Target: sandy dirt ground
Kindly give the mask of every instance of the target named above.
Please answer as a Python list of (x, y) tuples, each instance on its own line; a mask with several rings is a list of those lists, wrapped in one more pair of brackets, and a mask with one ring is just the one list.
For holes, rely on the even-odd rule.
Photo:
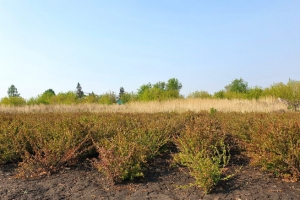
[(204, 194), (201, 189), (194, 187), (183, 189), (178, 186), (193, 182), (193, 178), (190, 177), (185, 168), (175, 168), (170, 165), (171, 155), (162, 155), (151, 162), (148, 170), (144, 178), (132, 181), (126, 181), (120, 184), (113, 184), (89, 164), (89, 162), (84, 162), (75, 167), (67, 168), (59, 173), (48, 176), (30, 180), (15, 179), (15, 173), (16, 166), (11, 164), (0, 166), (0, 200), (10, 200), (14, 199), (19, 200), (55, 199), (59, 200), (68, 199), (127, 199), (129, 200), (134, 199), (138, 200), (143, 199), (154, 199), (165, 200), (170, 199), (174, 200), (219, 199), (232, 199), (236, 200), (253, 199), (282, 199), (286, 200), (291, 199), (300, 199), (300, 182), (285, 182), (278, 178), (274, 178), (271, 174), (265, 173), (251, 166), (243, 159), (239, 159), (235, 158), (228, 167), (226, 173), (230, 174), (240, 169), (233, 178), (226, 181), (221, 181), (210, 194)]

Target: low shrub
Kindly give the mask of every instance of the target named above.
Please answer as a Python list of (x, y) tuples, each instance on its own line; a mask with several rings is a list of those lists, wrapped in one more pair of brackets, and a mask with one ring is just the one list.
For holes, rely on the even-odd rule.
[(119, 133), (112, 138), (108, 139), (107, 138), (96, 142), (96, 148), (99, 154), (99, 160), (96, 162), (94, 162), (94, 166), (100, 171), (107, 175), (111, 179), (115, 182), (119, 182), (126, 179), (130, 179), (131, 180), (136, 177), (140, 177), (144, 175), (143, 173), (146, 162), (147, 152), (145, 148), (134, 141), (133, 135), (129, 133), (125, 134)]
[[(119, 182), (126, 179), (132, 180), (134, 178), (144, 176), (144, 172), (147, 166), (148, 160), (156, 156), (159, 152), (160, 148), (169, 142), (175, 128), (174, 121), (171, 120), (172, 114), (167, 115), (167, 114), (121, 114), (117, 117), (114, 115), (113, 118), (106, 118), (105, 124), (102, 124), (102, 127), (107, 127), (110, 131), (109, 137), (105, 136), (100, 132), (93, 132), (92, 136), (94, 145), (95, 145), (99, 154), (98, 160), (94, 161), (94, 165), (102, 172), (106, 174), (109, 178), (115, 182)], [(116, 121), (117, 118), (119, 122), (110, 127), (112, 121)]]
[(203, 189), (205, 193), (209, 193), (213, 188), (217, 184), (221, 178), (222, 173), (223, 169), (228, 163), (230, 157), (229, 154), (229, 150), (228, 146), (224, 144), (225, 136), (221, 128), (219, 123), (213, 119), (207, 116), (197, 116), (187, 124), (185, 129), (180, 135), (174, 139), (175, 143), (180, 151), (179, 153), (174, 156), (174, 160), (178, 163), (184, 166), (188, 167), (191, 176), (195, 177), (195, 182), (189, 185), (192, 186), (197, 186)]
[(299, 122), (295, 121), (291, 119), (273, 119), (269, 116), (267, 117), (263, 116), (253, 124), (250, 130), (251, 142), (248, 150), (249, 154), (252, 158), (252, 163), (260, 166), (265, 170), (271, 171), (277, 176), (290, 176), (294, 179), (298, 179), (300, 176), (300, 127)]
[(26, 144), (26, 148), (22, 152), (21, 156), (22, 160), (19, 164), (18, 177), (32, 177), (46, 174), (48, 175), (57, 172), (66, 166), (70, 166), (78, 163), (79, 157), (91, 147), (91, 141), (85, 126), (79, 123), (74, 116), (63, 116), (56, 114), (55, 115), (49, 114), (35, 115), (39, 118), (28, 120), (26, 129), (22, 129), (19, 134), (21, 134), (23, 139), (22, 144)]
[(210, 114), (215, 114), (217, 111), (218, 110), (212, 107), (211, 109), (210, 107)]
[(0, 117), (0, 164), (4, 164), (10, 162), (15, 162), (19, 160), (20, 160), (21, 154), (22, 149), (25, 149), (24, 144), (22, 144), (22, 137), (19, 133), (19, 130), (22, 126), (22, 122), (17, 118), (19, 117), (15, 115), (5, 114), (1, 114)]

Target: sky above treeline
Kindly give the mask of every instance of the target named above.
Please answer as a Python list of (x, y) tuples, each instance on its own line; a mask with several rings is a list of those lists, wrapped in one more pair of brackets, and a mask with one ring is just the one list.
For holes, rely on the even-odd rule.
[(22, 97), (28, 99), (36, 96), (51, 88), (57, 93), (62, 92), (75, 91), (79, 81), (84, 92), (93, 92), (97, 94), (102, 94), (109, 91), (118, 93), (121, 86), (128, 92), (136, 92), (141, 85), (161, 81), (167, 82), (170, 78), (177, 78), (183, 85), (181, 92), (185, 96), (197, 90), (204, 90), (212, 94), (220, 90), (237, 78), (243, 78), (250, 87), (259, 86), (265, 88), (275, 83), (282, 82), (286, 83), (289, 79), (300, 80), (300, 0), (279, 1), (275, 0), (231, 1), (210, 1), (194, 0), (189, 1), (167, 0), (140, 1), (128, 0), (103, 1), (93, 0), (86, 1), (78, 0), (0, 0), (0, 98), (7, 96), (7, 91), (11, 84), (15, 85)]

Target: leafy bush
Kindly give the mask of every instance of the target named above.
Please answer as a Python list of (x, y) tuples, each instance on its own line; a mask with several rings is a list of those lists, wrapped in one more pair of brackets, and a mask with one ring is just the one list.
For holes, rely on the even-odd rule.
[(21, 97), (5, 97), (1, 99), (0, 103), (1, 105), (10, 106), (22, 106), (26, 105), (26, 100)]
[(139, 102), (140, 101), (153, 101), (157, 100), (159, 101), (171, 99), (181, 98), (180, 91), (182, 87), (182, 84), (175, 78), (170, 78), (167, 83), (163, 82), (157, 82), (157, 83), (153, 85), (150, 83), (142, 85), (138, 90), (138, 94), (137, 94)]
[(205, 149), (194, 153), (186, 152), (182, 152), (175, 156), (175, 160), (181, 164), (187, 166), (190, 170), (190, 175), (195, 178), (195, 182), (189, 186), (197, 186), (203, 188), (205, 193), (209, 193), (217, 183), (221, 180), (222, 170), (220, 167), (225, 167), (228, 161), (227, 150), (225, 146), (222, 146), (223, 150), (221, 152), (215, 147), (213, 153), (215, 154), (212, 156), (208, 154)]
[(47, 105), (51, 103), (53, 95), (54, 96), (55, 96), (55, 92), (51, 89), (47, 89), (49, 90), (46, 90), (43, 94), (38, 96), (35, 100), (36, 104), (43, 104)]
[(103, 104), (111, 105), (112, 104), (116, 103), (116, 97), (115, 93), (111, 92), (107, 92), (109, 93), (106, 93), (100, 96), (98, 100), (98, 103)]
[(36, 98), (32, 97), (30, 98), (26, 101), (26, 105), (32, 106), (33, 105), (37, 105), (38, 104)]
[[(132, 178), (143, 176), (147, 165), (148, 160), (154, 157), (158, 154), (161, 147), (168, 143), (176, 128), (174, 125), (175, 121), (171, 121), (172, 114), (168, 115), (152, 114), (148, 115), (144, 114), (119, 114), (118, 116), (114, 115), (106, 115), (105, 122), (101, 122), (102, 130), (98, 129), (98, 132), (92, 131), (93, 142), (96, 147), (99, 154), (99, 159), (93, 163), (99, 170), (103, 172), (114, 181), (117, 182), (127, 179), (134, 179)], [(117, 122), (112, 126), (111, 127), (112, 122)]]
[(177, 90), (163, 90), (153, 87), (155, 88), (148, 89), (143, 92), (143, 93), (138, 96), (138, 100), (143, 101), (156, 101), (156, 100), (160, 101), (172, 99), (180, 98), (180, 95)]
[(20, 159), (21, 155), (21, 152), (24, 147), (22, 143), (22, 139), (20, 137), (19, 130), (22, 126), (22, 121), (21, 123), (19, 119), (18, 121), (18, 116), (9, 114), (1, 114), (0, 117), (0, 164), (2, 164), (10, 162), (14, 162)]
[(98, 168), (98, 170), (104, 173), (114, 181), (118, 182), (122, 180), (128, 179), (132, 180), (133, 178), (143, 176), (144, 166), (146, 162), (147, 152), (145, 148), (134, 141), (134, 135), (129, 133), (124, 134), (118, 133), (114, 137), (110, 139), (106, 138), (100, 141), (96, 142), (97, 150), (99, 154), (99, 161), (93, 164)]
[(191, 176), (195, 177), (195, 182), (189, 186), (197, 186), (203, 188), (205, 193), (210, 192), (214, 186), (218, 183), (221, 178), (222, 172), (222, 168), (228, 163), (230, 156), (228, 155), (229, 151), (228, 146), (224, 144), (225, 135), (224, 135), (218, 122), (206, 116), (202, 117), (201, 116), (193, 118), (195, 119), (188, 122), (183, 133), (181, 133), (179, 137), (175, 138), (175, 144), (179, 147), (180, 152), (174, 156), (175, 161), (189, 168)]
[(136, 94), (132, 93), (128, 93), (126, 92), (121, 96), (120, 100), (124, 103), (127, 103), (135, 101), (137, 101), (138, 98)]
[(218, 110), (212, 107), (211, 109), (210, 107), (210, 114), (215, 114), (217, 111)]
[(300, 98), (300, 82), (298, 81), (294, 81), (290, 80), (287, 84), (281, 83), (276, 83), (272, 85), (271, 86), (271, 87), (266, 89), (265, 93), (272, 96), (283, 98), (289, 100), (299, 100)]
[(252, 160), (253, 164), (262, 166), (263, 169), (274, 172), (275, 176), (284, 176), (290, 174), (296, 179), (300, 177), (300, 128), (299, 121), (297, 122), (282, 118), (283, 119), (278, 119), (266, 118), (266, 116), (263, 116), (258, 119), (250, 130), (251, 141), (251, 145), (249, 145), (249, 152), (253, 159)]
[(220, 99), (224, 99), (225, 97), (225, 91), (223, 90), (219, 90), (221, 91), (215, 92), (213, 96), (214, 96), (214, 98)]
[(95, 93), (92, 93), (86, 96), (82, 99), (81, 100), (82, 103), (98, 103), (99, 99), (99, 96), (94, 94)]
[(77, 98), (76, 93), (69, 91), (71, 92), (63, 93), (59, 93), (55, 96), (52, 96), (51, 101), (50, 103), (53, 104), (76, 104), (77, 102)]
[(247, 98), (250, 99), (255, 99), (257, 100), (263, 96), (263, 89), (257, 86), (253, 88), (250, 88), (247, 93)]
[(58, 114), (51, 114), (40, 114), (28, 121), (27, 120), (26, 128), (18, 130), (20, 135), (21, 133), (23, 139), (22, 144), (26, 144), (26, 148), (23, 149), (21, 157), (22, 161), (19, 165), (19, 170), (18, 177), (26, 177), (39, 176), (39, 175), (55, 173), (65, 166), (70, 166), (76, 164), (79, 157), (90, 148), (91, 142), (84, 125), (79, 123), (79, 120), (74, 120), (74, 116), (70, 117), (65, 114), (63, 117)]
[(196, 91), (191, 93), (186, 97), (189, 98), (195, 98), (208, 99), (212, 98), (212, 95), (210, 94), (206, 91)]

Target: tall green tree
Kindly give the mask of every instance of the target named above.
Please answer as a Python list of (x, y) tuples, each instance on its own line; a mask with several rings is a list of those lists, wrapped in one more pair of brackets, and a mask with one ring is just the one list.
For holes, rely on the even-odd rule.
[(52, 97), (56, 95), (54, 91), (55, 90), (49, 89), (47, 90), (43, 93), (44, 94), (38, 96), (36, 100), (36, 103), (39, 104), (45, 104), (47, 105), (51, 103), (51, 101)]
[(48, 95), (56, 95), (53, 89), (49, 89), (47, 90), (42, 94), (45, 95), (47, 94)]
[(145, 91), (150, 90), (152, 87), (151, 83), (147, 83), (149, 84), (145, 84), (141, 86), (140, 87), (138, 90), (138, 96), (142, 95)]
[(182, 84), (177, 80), (179, 79), (174, 78), (170, 78), (172, 79), (169, 79), (166, 85), (166, 90), (177, 90), (178, 92), (179, 93), (182, 87)]
[(8, 92), (7, 92), (9, 97), (20, 97), (20, 93), (19, 95), (17, 88), (13, 85), (12, 85), (8, 88)]
[(84, 95), (83, 90), (82, 92), (82, 88), (79, 82), (78, 83), (76, 89), (77, 89), (76, 92), (78, 98), (82, 98)]
[(158, 81), (160, 82), (155, 83), (153, 86), (153, 88), (157, 88), (161, 90), (166, 90), (166, 83), (164, 82)]
[(234, 79), (229, 85), (225, 86), (226, 92), (232, 92), (241, 93), (245, 93), (249, 90), (248, 85), (248, 83), (241, 78), (239, 79)]
[(124, 88), (122, 87), (120, 87), (119, 97), (120, 99), (122, 95), (123, 96), (125, 92)]
[(142, 101), (149, 101), (160, 100), (158, 101), (164, 100), (177, 98), (181, 98), (179, 92), (182, 87), (182, 84), (175, 78), (170, 78), (167, 83), (163, 82), (160, 81), (152, 85), (151, 83), (145, 84), (141, 86), (138, 90), (138, 99)]

